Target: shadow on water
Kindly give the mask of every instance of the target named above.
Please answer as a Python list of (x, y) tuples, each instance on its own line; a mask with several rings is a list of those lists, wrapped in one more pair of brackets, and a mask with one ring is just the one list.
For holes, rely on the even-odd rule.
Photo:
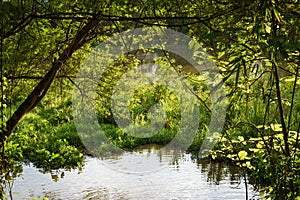
[[(53, 199), (113, 199), (173, 199), (245, 199), (245, 195), (246, 189), (243, 183), (243, 176), (239, 168), (225, 163), (216, 163), (205, 160), (198, 161), (192, 158), (190, 154), (168, 150), (161, 151), (159, 146), (145, 146), (126, 153), (99, 159), (87, 156), (85, 159), (85, 164), (82, 169), (69, 171), (60, 170), (55, 172), (43, 174), (36, 168), (32, 166), (23, 166), (24, 170), (23, 175), (15, 180), (13, 191), (13, 199), (19, 199), (45, 198)], [(249, 199), (258, 199), (258, 194), (254, 190), (254, 186), (248, 183)]]

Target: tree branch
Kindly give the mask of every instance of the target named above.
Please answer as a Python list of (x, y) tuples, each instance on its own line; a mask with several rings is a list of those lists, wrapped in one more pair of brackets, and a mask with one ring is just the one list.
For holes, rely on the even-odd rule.
[(94, 28), (98, 25), (98, 20), (91, 20), (79, 31), (75, 37), (72, 42), (63, 52), (58, 59), (53, 62), (51, 68), (48, 72), (33, 90), (27, 97), (25, 100), (18, 108), (13, 114), (6, 124), (6, 130), (2, 133), (2, 137), (4, 140), (9, 137), (17, 125), (26, 113), (27, 113), (31, 110), (40, 102), (47, 92), (54, 79), (66, 61), (71, 57), (73, 53), (85, 44), (85, 38), (87, 38), (90, 30)]

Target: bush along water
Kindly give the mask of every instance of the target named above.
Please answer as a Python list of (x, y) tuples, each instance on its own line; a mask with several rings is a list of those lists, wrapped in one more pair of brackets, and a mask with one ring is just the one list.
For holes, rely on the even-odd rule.
[(299, 141), (300, 137), (299, 128), (299, 108), (300, 104), (299, 97), (300, 92), (298, 86), (300, 83), (297, 77), (284, 77), (279, 79), (279, 85), (282, 90), (278, 94), (275, 81), (272, 76), (264, 76), (254, 84), (247, 88), (243, 85), (237, 85), (236, 89), (236, 93), (231, 96), (226, 125), (222, 136), (218, 144), (211, 153), (211, 158), (232, 162), (243, 168), (260, 187), (262, 197), (268, 199), (300, 199), (300, 146)]

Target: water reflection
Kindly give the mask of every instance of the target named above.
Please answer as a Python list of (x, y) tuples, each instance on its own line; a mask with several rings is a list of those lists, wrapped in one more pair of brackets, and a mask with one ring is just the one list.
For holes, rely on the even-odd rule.
[[(198, 163), (188, 154), (178, 152), (166, 151), (162, 152), (156, 147), (140, 149), (114, 157), (98, 159), (90, 157), (86, 157), (86, 163), (82, 170), (64, 171), (57, 171), (50, 174), (42, 174), (35, 168), (31, 166), (24, 166), (24, 174), (15, 181), (14, 192), (14, 199), (25, 199), (46, 197), (50, 199), (124, 199), (132, 200), (139, 199), (197, 199), (245, 199), (245, 194), (246, 190), (244, 184), (239, 184), (242, 176), (238, 168), (222, 163), (212, 163), (208, 161)], [(161, 168), (158, 170), (145, 173), (128, 173), (126, 166), (131, 169), (141, 170), (141, 168), (146, 167), (150, 170), (152, 166), (156, 168), (158, 164)], [(253, 199), (257, 199), (257, 195), (254, 191), (252, 185), (249, 185), (249, 195)], [(111, 162), (114, 167), (122, 167), (122, 170), (115, 170), (103, 163), (104, 159), (106, 163)], [(132, 163), (139, 163), (133, 167)], [(142, 154), (143, 160), (139, 160)], [(149, 160), (149, 162), (141, 162)], [(127, 170), (127, 174), (123, 172)]]
[(124, 152), (121, 154), (116, 154), (105, 157), (101, 157), (102, 164), (116, 171), (129, 174), (143, 174), (155, 172), (171, 166), (179, 166), (179, 160), (183, 159), (184, 153), (177, 150), (173, 150), (169, 149), (164, 146), (154, 145), (144, 145), (130, 151)]
[(227, 164), (220, 162), (221, 163), (217, 162), (204, 161), (202, 160), (200, 166), (201, 164), (201, 173), (206, 173), (207, 175), (207, 182), (209, 182), (213, 184), (219, 185), (221, 181), (227, 177), (230, 181), (230, 184), (236, 184), (240, 182), (243, 176), (241, 169), (235, 166)]

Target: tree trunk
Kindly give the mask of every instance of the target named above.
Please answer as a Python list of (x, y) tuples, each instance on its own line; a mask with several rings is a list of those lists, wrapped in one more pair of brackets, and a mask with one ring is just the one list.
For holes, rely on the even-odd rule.
[(23, 103), (17, 109), (6, 123), (6, 130), (3, 131), (1, 136), (2, 141), (4, 141), (9, 137), (16, 127), (25, 114), (32, 110), (36, 105), (40, 102), (47, 92), (49, 88), (59, 71), (67, 60), (71, 57), (74, 52), (84, 45), (91, 29), (95, 28), (98, 24), (98, 20), (92, 20), (87, 23), (77, 34), (70, 45), (67, 47), (59, 57), (59, 59), (54, 61), (51, 68), (33, 90), (27, 97)]

